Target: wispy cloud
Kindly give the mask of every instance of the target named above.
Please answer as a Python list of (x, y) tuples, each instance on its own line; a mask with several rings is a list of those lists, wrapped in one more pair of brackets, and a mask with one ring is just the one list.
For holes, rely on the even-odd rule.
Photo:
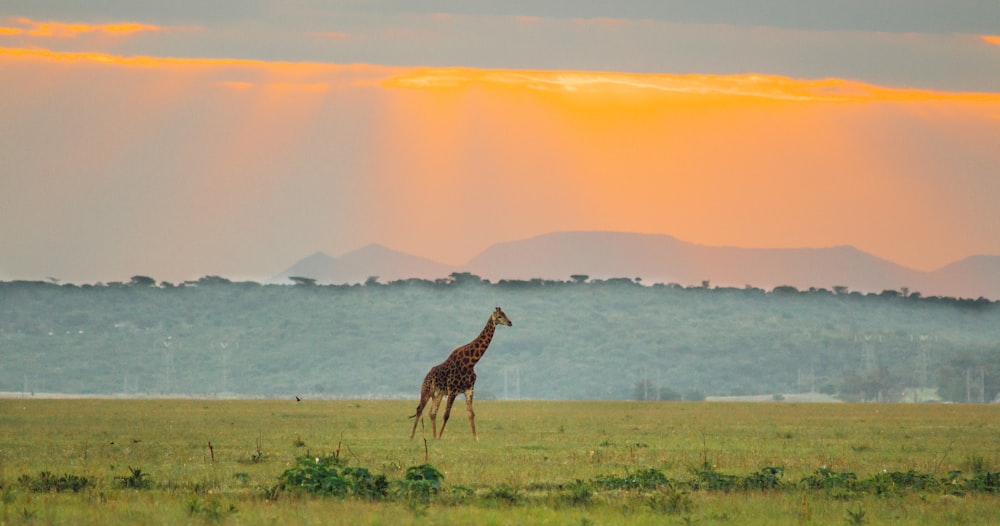
[(236, 90), (263, 88), (284, 92), (297, 91), (324, 91), (328, 89), (352, 86), (372, 86), (401, 73), (401, 68), (362, 64), (347, 65), (315, 62), (284, 62), (241, 59), (199, 58), (175, 58), (140, 56), (125, 56), (93, 52), (67, 52), (36, 48), (0, 48), (0, 58), (62, 62), (89, 63), (130, 68), (176, 69), (180, 71), (206, 73), (210, 82), (214, 85)]
[(126, 35), (144, 32), (155, 32), (180, 29), (181, 28), (167, 28), (155, 25), (131, 22), (124, 22), (104, 24), (94, 24), (73, 22), (51, 21), (38, 21), (22, 17), (9, 19), (13, 23), (13, 27), (0, 27), (0, 34), (25, 35), (34, 37), (55, 38), (75, 38), (84, 34)]
[(426, 88), (459, 88), (477, 84), (518, 86), (537, 91), (555, 91), (568, 93), (637, 94), (686, 95), (754, 98), (789, 101), (857, 102), (879, 100), (913, 100), (975, 98), (987, 97), (998, 100), (1000, 95), (888, 88), (846, 79), (795, 79), (781, 76), (757, 74), (725, 75), (706, 75), (700, 74), (678, 75), (582, 72), (570, 71), (527, 71), (460, 68), (429, 68), (413, 70), (387, 80), (384, 85), (395, 87)]
[(982, 40), (990, 44), (1000, 46), (1000, 36), (994, 35), (981, 35)]

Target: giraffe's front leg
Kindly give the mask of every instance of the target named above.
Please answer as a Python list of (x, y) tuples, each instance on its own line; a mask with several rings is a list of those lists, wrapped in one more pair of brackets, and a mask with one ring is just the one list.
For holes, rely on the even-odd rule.
[(450, 417), (450, 412), (453, 404), (458, 394), (457, 390), (456, 392), (448, 393), (448, 398), (440, 434), (438, 436), (439, 439), (443, 435), (443, 431)]
[(478, 441), (475, 423), (475, 414), (473, 408), (473, 401), (474, 389), (471, 388), (465, 392), (466, 401), (468, 417), (470, 424), (472, 432), (474, 438)]
[[(429, 414), (432, 424), (432, 438), (438, 438), (438, 434), (436, 424), (436, 419), (439, 408), (444, 395), (444, 392), (434, 393)], [(444, 420), (448, 420), (446, 416)], [(442, 424), (442, 432), (444, 427)]]

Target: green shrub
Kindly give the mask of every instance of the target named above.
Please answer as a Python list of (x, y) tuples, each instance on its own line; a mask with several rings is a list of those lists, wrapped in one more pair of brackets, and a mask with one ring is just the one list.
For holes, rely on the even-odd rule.
[(606, 475), (600, 476), (594, 481), (605, 489), (654, 489), (661, 486), (670, 484), (669, 479), (659, 470), (655, 468), (648, 468), (634, 473), (628, 473), (623, 477), (612, 475)]
[(694, 479), (690, 481), (691, 488), (698, 490), (711, 490), (716, 491), (720, 490), (728, 492), (734, 489), (738, 489), (740, 485), (738, 477), (734, 475), (723, 474), (707, 463), (700, 469), (693, 469)]
[(563, 500), (571, 505), (578, 506), (586, 505), (590, 503), (593, 495), (593, 492), (589, 484), (582, 480), (578, 479), (566, 485), (565, 489), (567, 493), (563, 496)]
[(852, 490), (857, 487), (857, 476), (852, 472), (836, 472), (824, 466), (817, 469), (813, 474), (801, 479), (800, 484), (809, 489), (824, 489), (829, 491), (836, 489), (847, 489)]
[(440, 471), (430, 464), (424, 464), (417, 466), (412, 466), (407, 469), (403, 480), (398, 482), (398, 488), (400, 495), (410, 500), (411, 502), (428, 503), (433, 496), (441, 492), (444, 476)]
[(26, 474), (21, 476), (18, 480), (21, 485), (33, 492), (39, 493), (69, 491), (78, 492), (86, 488), (89, 484), (89, 480), (85, 477), (69, 474), (57, 476), (47, 471), (41, 471), (36, 478)]
[(130, 473), (128, 476), (120, 477), (116, 477), (116, 481), (120, 487), (130, 489), (148, 489), (152, 487), (152, 483), (147, 474), (142, 472), (141, 468), (136, 468), (128, 467)]
[(340, 459), (335, 456), (313, 457), (309, 455), (297, 457), (295, 466), (284, 471), (279, 477), (279, 487), (285, 490), (344, 497), (350, 493), (351, 482), (340, 472)]
[(284, 471), (279, 477), (279, 486), (283, 489), (295, 491), (300, 490), (309, 493), (342, 495), (346, 495), (347, 484), (339, 470), (339, 459), (332, 457), (311, 457), (307, 455), (296, 459), (296, 465)]
[(929, 473), (920, 473), (912, 470), (905, 472), (896, 471), (877, 473), (870, 479), (865, 482), (866, 489), (877, 495), (895, 493), (902, 490), (911, 491), (940, 491), (943, 485), (940, 479)]
[(779, 467), (765, 467), (756, 473), (750, 474), (744, 478), (741, 485), (742, 489), (751, 490), (778, 489), (782, 486), (781, 478), (783, 475), (783, 469)]
[(966, 490), (987, 493), (996, 495), (1000, 493), (1000, 472), (981, 472), (971, 479), (966, 480), (965, 484)]
[(366, 468), (360, 467), (356, 468), (345, 468), (342, 473), (350, 482), (350, 491), (353, 495), (374, 500), (380, 500), (386, 497), (388, 493), (389, 483), (384, 475), (373, 476)]
[(522, 496), (520, 490), (513, 486), (505, 484), (491, 489), (484, 497), (487, 501), (504, 505), (516, 505), (522, 500)]

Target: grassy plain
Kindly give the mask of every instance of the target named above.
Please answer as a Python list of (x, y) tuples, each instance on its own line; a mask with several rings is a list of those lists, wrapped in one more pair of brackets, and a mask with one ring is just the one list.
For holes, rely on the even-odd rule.
[[(173, 400), (66, 400), (0, 399), (0, 524), (71, 524), (92, 523), (171, 524), (671, 524), (1000, 524), (1000, 495), (980, 492), (904, 491), (842, 495), (801, 487), (795, 483), (823, 466), (838, 472), (855, 472), (860, 480), (885, 471), (930, 473), (945, 479), (950, 471), (1000, 470), (1000, 407), (981, 405), (620, 402), (476, 402), (479, 442), (472, 439), (462, 400), (458, 401), (442, 440), (430, 439), (430, 421), (414, 440), (409, 438), (415, 401)], [(443, 493), (426, 505), (393, 498), (374, 502), (356, 498), (326, 498), (275, 490), (280, 474), (304, 455), (338, 455), (350, 465), (363, 467), (397, 482), (410, 466), (430, 463), (445, 474)], [(779, 490), (627, 490), (602, 488), (593, 482), (604, 475), (624, 476), (654, 467), (672, 480), (685, 481), (706, 466), (719, 473), (743, 476), (768, 467), (782, 467), (785, 486)], [(89, 483), (79, 491), (36, 491), (29, 486), (44, 473), (85, 477)], [(578, 480), (589, 490), (573, 498), (568, 489)], [(128, 488), (128, 482), (142, 481), (147, 488)], [(682, 499), (682, 506), (670, 506), (670, 498)]]

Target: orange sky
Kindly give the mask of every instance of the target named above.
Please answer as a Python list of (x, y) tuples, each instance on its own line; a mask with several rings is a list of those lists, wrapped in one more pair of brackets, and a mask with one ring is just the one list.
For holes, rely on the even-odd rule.
[[(847, 244), (916, 269), (930, 270), (972, 254), (1000, 254), (1000, 153), (1000, 94), (896, 89), (839, 79), (802, 80), (770, 75), (662, 75), (588, 72), (396, 67), (213, 59), (173, 59), (3, 47), (0, 62), (5, 82), (2, 135), (7, 166), (0, 201), (6, 217), (0, 235), (6, 249), (0, 270), (15, 275), (71, 250), (78, 266), (104, 265), (100, 279), (122, 279), (140, 273), (174, 281), (215, 273), (254, 278), (268, 277), (318, 249), (337, 255), (371, 242), (449, 263), (460, 264), (491, 244), (559, 230), (613, 230), (670, 234), (695, 243), (752, 247), (814, 247)], [(108, 238), (106, 260), (85, 250)], [(73, 280), (70, 266), (46, 271)]]
[[(962, 189), (954, 190), (956, 164), (943, 163), (919, 142), (931, 138), (947, 151), (960, 144), (972, 161), (995, 167), (1000, 95), (889, 89), (840, 80), (805, 81), (769, 76), (680, 76), (440, 69), (414, 72), (389, 80), (388, 85), (412, 91), (394, 96), (401, 108), (383, 128), (391, 131), (390, 144), (404, 143), (407, 137), (422, 137), (407, 147), (414, 153), (386, 160), (385, 173), (435, 173), (433, 187), (453, 201), (451, 215), (496, 214), (512, 234), (491, 234), (513, 240), (540, 223), (551, 229), (592, 229), (668, 233), (703, 244), (775, 247), (851, 244), (917, 268), (933, 269), (983, 240), (984, 228), (1000, 226), (990, 207), (1000, 188), (988, 173), (968, 174)], [(423, 200), (409, 200), (427, 181), (416, 178), (395, 206), (429, 228), (480, 230), (480, 223), (452, 225), (423, 209)], [(1000, 246), (993, 240), (979, 249), (996, 251)], [(515, 200), (522, 204), (514, 211), (505, 206)], [(981, 223), (967, 231), (967, 220)]]

